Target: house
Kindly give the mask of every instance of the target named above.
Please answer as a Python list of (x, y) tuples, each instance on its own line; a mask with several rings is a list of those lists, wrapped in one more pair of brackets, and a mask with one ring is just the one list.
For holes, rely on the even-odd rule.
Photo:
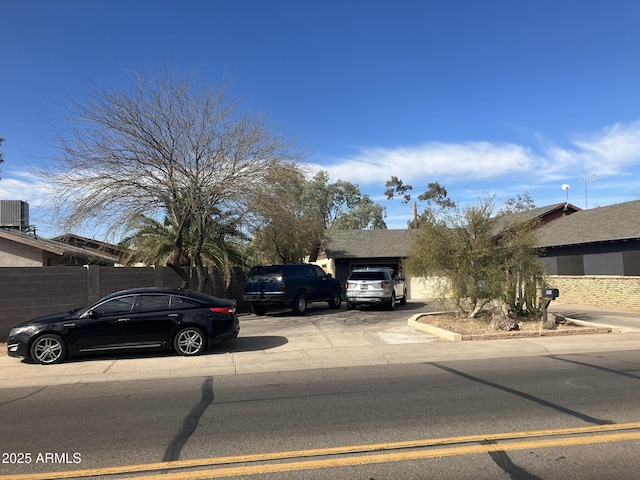
[[(561, 203), (514, 214), (518, 220), (537, 221), (538, 246), (541, 262), (545, 265), (548, 276), (547, 284), (560, 289), (560, 297), (557, 301), (563, 303), (576, 303), (640, 311), (640, 224), (640, 200), (610, 206), (584, 210), (567, 203)], [(345, 280), (351, 270), (357, 266), (370, 265), (389, 266), (401, 270), (402, 261), (408, 256), (412, 242), (413, 230), (367, 230), (363, 231), (328, 231), (325, 250), (316, 263), (341, 280)], [(434, 298), (437, 279), (413, 278), (407, 276), (409, 298)], [(497, 233), (504, 230), (510, 217), (506, 216), (498, 219)]]
[(558, 222), (555, 222), (539, 230), (538, 236), (541, 260), (546, 267), (549, 285), (560, 289), (560, 303), (572, 303), (640, 311), (640, 201), (632, 201), (619, 204), (579, 211)]
[(581, 210), (559, 222), (546, 225), (538, 231), (538, 246), (541, 250), (541, 257), (550, 275), (568, 275), (572, 276), (597, 275), (640, 276), (640, 200), (586, 210)]
[(103, 252), (92, 249), (87, 249), (58, 241), (41, 238), (34, 234), (8, 228), (0, 228), (0, 267), (39, 267), (62, 266), (104, 265), (113, 266), (118, 260), (118, 256), (108, 251)]
[(315, 263), (343, 283), (354, 268), (365, 266), (392, 267), (397, 271), (402, 271), (402, 262), (407, 256), (413, 240), (413, 230), (396, 230), (375, 229), (371, 230), (333, 230), (328, 232), (326, 245)]

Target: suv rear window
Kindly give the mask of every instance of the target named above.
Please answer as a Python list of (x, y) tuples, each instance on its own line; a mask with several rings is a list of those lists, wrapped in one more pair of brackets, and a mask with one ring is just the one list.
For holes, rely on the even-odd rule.
[(349, 277), (350, 280), (386, 280), (385, 272), (373, 271), (371, 272), (353, 272)]
[(257, 266), (252, 268), (248, 275), (247, 280), (274, 280), (283, 275), (283, 265), (273, 265), (271, 266)]

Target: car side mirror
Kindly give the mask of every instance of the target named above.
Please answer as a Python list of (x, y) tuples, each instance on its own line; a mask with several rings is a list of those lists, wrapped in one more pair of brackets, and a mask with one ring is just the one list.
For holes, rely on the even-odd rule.
[(89, 310), (87, 313), (87, 317), (91, 319), (95, 319), (99, 318), (99, 314), (97, 313), (93, 310)]

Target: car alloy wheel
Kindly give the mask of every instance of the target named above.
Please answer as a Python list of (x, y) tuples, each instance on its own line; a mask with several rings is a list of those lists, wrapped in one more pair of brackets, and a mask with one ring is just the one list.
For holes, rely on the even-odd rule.
[(205, 349), (205, 338), (202, 332), (197, 328), (190, 327), (182, 330), (177, 334), (174, 340), (174, 347), (177, 353), (186, 356), (191, 356), (200, 354)]
[(53, 364), (62, 362), (67, 354), (67, 347), (63, 340), (58, 335), (43, 335), (35, 340), (30, 349), (32, 359), (41, 364)]

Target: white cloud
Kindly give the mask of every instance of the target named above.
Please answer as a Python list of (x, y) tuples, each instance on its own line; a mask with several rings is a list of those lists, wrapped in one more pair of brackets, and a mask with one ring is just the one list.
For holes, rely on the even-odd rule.
[(617, 124), (606, 128), (601, 132), (587, 136), (581, 136), (575, 139), (573, 143), (578, 149), (578, 155), (585, 165), (596, 173), (604, 175), (611, 175), (619, 173), (627, 166), (640, 163), (640, 120), (629, 124)]
[(544, 145), (537, 145), (537, 152), (530, 146), (507, 143), (475, 142), (452, 144), (433, 142), (413, 147), (387, 148), (369, 148), (347, 158), (334, 160), (330, 165), (310, 165), (313, 170), (326, 170), (334, 181), (339, 179), (359, 184), (379, 184), (396, 175), (408, 184), (435, 181), (448, 184), (467, 181), (506, 179), (510, 182), (517, 178), (532, 185), (591, 175), (606, 176), (628, 173), (629, 167), (640, 166), (640, 121), (627, 124), (615, 124), (594, 134), (577, 136), (569, 140), (570, 148), (564, 148), (544, 141)]
[(395, 175), (405, 180), (425, 178), (441, 181), (460, 178), (471, 178), (482, 179), (529, 171), (537, 160), (528, 147), (512, 144), (494, 144), (487, 142), (480, 142), (457, 144), (449, 144), (433, 142), (415, 147), (406, 147), (394, 149), (378, 148), (367, 149), (353, 157), (328, 165), (315, 167), (328, 171), (333, 180), (339, 179), (356, 183), (378, 183)]
[(37, 179), (27, 174), (16, 174), (3, 171), (0, 181), (0, 199), (5, 200), (20, 200), (28, 202), (32, 206), (39, 206), (46, 202), (47, 190), (45, 186), (39, 185)]

